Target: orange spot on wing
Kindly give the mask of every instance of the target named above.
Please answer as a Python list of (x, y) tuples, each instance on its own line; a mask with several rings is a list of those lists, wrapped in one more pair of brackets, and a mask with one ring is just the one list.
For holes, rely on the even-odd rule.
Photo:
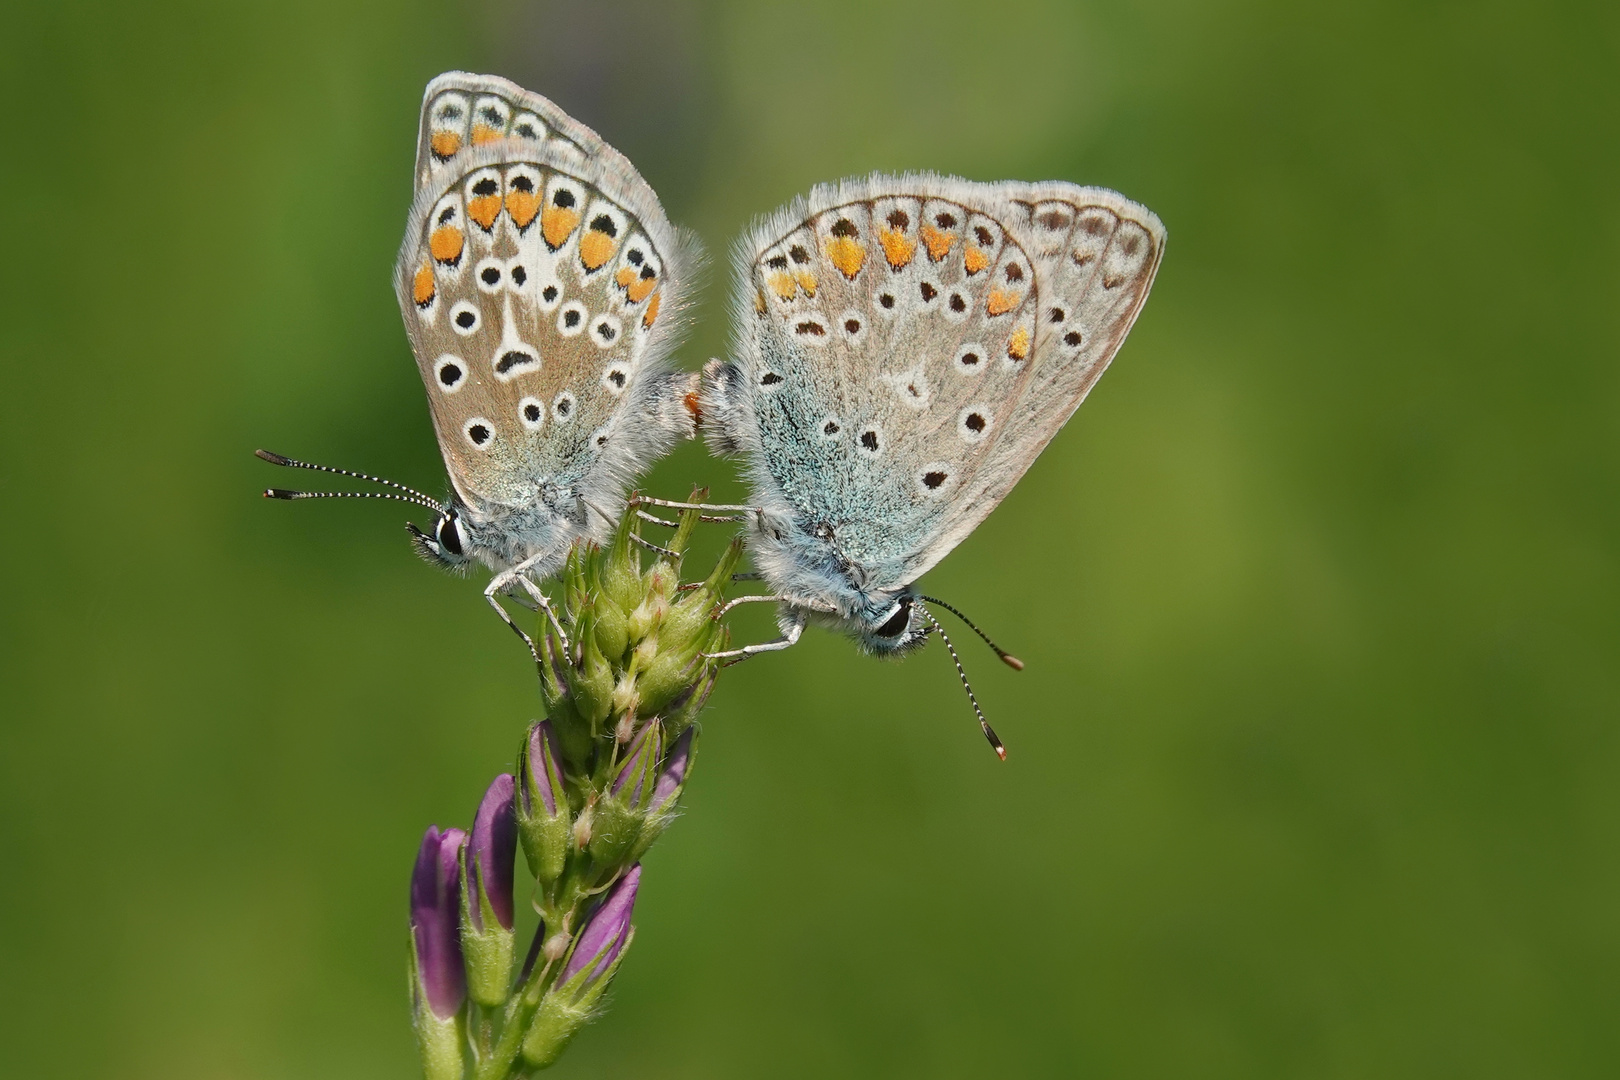
[(519, 229), (526, 229), (532, 222), (539, 210), (541, 200), (539, 194), (514, 189), (507, 193), (505, 203), (509, 216)]
[(902, 268), (910, 262), (915, 252), (916, 243), (906, 237), (901, 231), (894, 229), (879, 229), (879, 239), (887, 261), (892, 268), (897, 270)]
[(484, 123), (476, 123), (472, 126), (471, 141), (474, 146), (483, 146), (503, 138), (503, 132), (497, 130)]
[(418, 307), (425, 307), (431, 303), (437, 293), (430, 263), (425, 261), (415, 274), (413, 280), (413, 300)]
[(987, 300), (986, 311), (991, 316), (999, 316), (1017, 307), (1021, 299), (1021, 294), (992, 287)]
[(1030, 335), (1027, 328), (1021, 327), (1012, 335), (1007, 347), (1007, 355), (1014, 360), (1022, 360), (1028, 355), (1030, 344)]
[(653, 295), (646, 310), (642, 321), (645, 327), (651, 327), (656, 319), (659, 311), (661, 296), (661, 292)]
[(761, 315), (765, 314), (767, 310), (767, 304), (765, 295), (762, 291), (756, 290), (754, 300), (754, 304), (756, 312)]
[(853, 280), (863, 266), (866, 253), (864, 246), (856, 239), (846, 236), (830, 236), (824, 243), (824, 250), (829, 261), (848, 279)]
[(700, 395), (696, 392), (688, 392), (683, 397), (683, 403), (688, 413), (692, 418), (695, 425), (701, 427), (703, 420)]
[(542, 231), (546, 243), (553, 249), (559, 248), (573, 232), (580, 220), (580, 214), (576, 211), (548, 205), (541, 213)]
[(767, 275), (767, 284), (778, 297), (785, 301), (791, 300), (796, 296), (797, 286), (792, 275), (784, 271), (777, 271)]
[(649, 278), (643, 278), (637, 277), (627, 289), (628, 298), (633, 303), (640, 303), (655, 289), (658, 283), (657, 276)]
[(445, 160), (453, 156), (461, 148), (461, 137), (459, 133), (451, 131), (438, 131), (431, 136), (430, 145), (433, 154), (441, 160)]
[(970, 275), (980, 272), (988, 267), (990, 261), (988, 255), (978, 247), (970, 245), (966, 248), (964, 256), (964, 265), (966, 272)]
[(467, 201), (467, 216), (482, 228), (487, 231), (491, 229), (501, 210), (502, 200), (499, 195), (473, 197)]
[(636, 275), (633, 269), (629, 267), (624, 267), (619, 270), (615, 276), (615, 281), (619, 286), (628, 290), (636, 280)]
[(434, 230), (429, 239), (429, 248), (433, 258), (440, 263), (453, 264), (459, 261), (464, 247), (465, 239), (461, 229), (447, 225)]
[(605, 233), (592, 228), (582, 237), (579, 248), (581, 260), (587, 269), (593, 271), (600, 268), (613, 254), (617, 246), (616, 240)]
[(933, 226), (924, 224), (919, 230), (928, 251), (931, 260), (937, 262), (944, 258), (958, 237), (953, 233), (941, 231)]
[(807, 270), (800, 270), (795, 273), (795, 279), (800, 287), (810, 299), (815, 297), (818, 283), (814, 274)]

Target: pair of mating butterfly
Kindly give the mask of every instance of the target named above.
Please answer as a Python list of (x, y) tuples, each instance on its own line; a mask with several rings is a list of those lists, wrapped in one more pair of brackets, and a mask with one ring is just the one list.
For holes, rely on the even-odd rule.
[[(1111, 191), (1062, 183), (977, 183), (929, 174), (880, 175), (823, 186), (755, 224), (738, 247), (733, 362), (712, 361), (701, 375), (672, 368), (696, 244), (668, 221), (654, 193), (624, 156), (550, 102), (497, 77), (450, 73), (432, 80), (424, 97), (416, 160), (416, 193), (396, 271), (396, 289), (454, 492), (447, 505), (395, 483), (396, 495), (438, 514), (428, 534), (409, 526), (420, 553), (454, 569), (476, 559), (495, 571), (485, 597), (526, 642), (497, 597), (521, 591), (556, 621), (539, 583), (558, 570), (575, 540), (604, 538), (626, 508), (626, 490), (651, 463), (700, 424), (715, 451), (741, 454), (754, 505), (710, 508), (747, 522), (750, 554), (772, 594), (744, 599), (777, 601), (783, 638), (719, 655), (737, 658), (792, 645), (811, 620), (847, 631), (871, 652), (895, 655), (942, 631), (914, 584), (999, 503), (1078, 406), (1118, 349), (1148, 295), (1166, 237), (1155, 214)], [(262, 452), (274, 464), (323, 468)], [(272, 488), (272, 498), (324, 497)], [(986, 736), (1006, 756), (980, 713)]]

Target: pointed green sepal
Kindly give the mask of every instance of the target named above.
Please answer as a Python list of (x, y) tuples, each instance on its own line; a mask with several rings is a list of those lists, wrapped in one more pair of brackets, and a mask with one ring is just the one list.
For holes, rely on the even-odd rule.
[(633, 511), (627, 510), (622, 516), (615, 530), (611, 544), (601, 563), (600, 576), (600, 590), (626, 612), (632, 611), (641, 602), (643, 591), (639, 556), (632, 546), (631, 534), (636, 525)]
[(517, 818), (519, 837), (530, 870), (543, 888), (548, 888), (561, 877), (573, 847), (572, 820), (563, 774), (563, 762), (552, 725), (541, 723), (531, 727), (519, 756)]
[(612, 663), (617, 663), (623, 658), (630, 641), (627, 614), (605, 591), (597, 594), (593, 607), (595, 618), (594, 630), (600, 651)]
[(647, 714), (660, 714), (686, 690), (701, 678), (704, 662), (699, 656), (695, 645), (683, 653), (660, 651), (637, 679), (641, 711)]
[(409, 979), (413, 1002), (413, 1021), (425, 1080), (462, 1080), (464, 1073), (463, 1047), (465, 1043), (465, 1007), (446, 1018), (439, 1017), (430, 1006), (421, 988), (419, 961), (414, 933), (409, 933)]
[(590, 756), (592, 733), (590, 722), (580, 713), (571, 685), (575, 671), (566, 657), (559, 641), (548, 632), (541, 637), (543, 661), (541, 668), (541, 688), (547, 714), (565, 757), (571, 763), (585, 763)]
[(594, 630), (594, 612), (588, 606), (575, 625), (581, 654), (579, 664), (569, 669), (569, 684), (579, 713), (589, 725), (593, 734), (600, 730), (600, 725), (610, 714), (615, 681), (612, 668), (601, 652)]
[[(486, 893), (475, 879), (479, 876), (477, 866), (469, 866), (465, 851), (463, 852), (461, 942), (467, 978), (468, 993), (472, 1000), (489, 1009), (504, 1003), (509, 995), (515, 948), (513, 931), (502, 928)], [(480, 927), (470, 914), (476, 903), (482, 923)]]
[(576, 542), (568, 551), (563, 565), (556, 575), (561, 588), (563, 616), (565, 621), (571, 621), (577, 617), (579, 611), (589, 596), (583, 566), (587, 553), (584, 542)]

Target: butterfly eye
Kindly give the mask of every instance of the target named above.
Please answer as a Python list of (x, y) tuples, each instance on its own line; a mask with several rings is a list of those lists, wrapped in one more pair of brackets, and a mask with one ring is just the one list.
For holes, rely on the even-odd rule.
[(877, 636), (889, 638), (898, 637), (909, 627), (912, 602), (911, 598), (907, 597), (900, 601), (894, 613), (879, 627), (874, 631)]
[(455, 556), (461, 556), (464, 552), (464, 545), (458, 519), (454, 513), (440, 518), (436, 524), (435, 535), (442, 551)]

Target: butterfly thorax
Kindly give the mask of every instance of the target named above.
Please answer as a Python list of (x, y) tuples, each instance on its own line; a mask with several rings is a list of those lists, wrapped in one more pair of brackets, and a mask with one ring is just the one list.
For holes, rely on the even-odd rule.
[(547, 576), (560, 565), (575, 540), (586, 538), (602, 541), (609, 526), (604, 520), (592, 531), (591, 522), (601, 517), (590, 512), (584, 501), (569, 487), (552, 483), (538, 484), (536, 498), (514, 505), (482, 504), (475, 508), (463, 505), (459, 510), (469, 535), (469, 555), (496, 572), (506, 570), (542, 553), (552, 557), (533, 567), (535, 578)]
[(921, 643), (923, 619), (912, 611), (912, 587), (879, 584), (880, 576), (870, 564), (854, 557), (840, 545), (838, 531), (826, 522), (808, 522), (797, 517), (765, 513), (750, 538), (750, 551), (757, 567), (776, 593), (786, 598), (789, 619), (802, 614), (807, 621), (849, 634), (874, 653), (900, 652)]

